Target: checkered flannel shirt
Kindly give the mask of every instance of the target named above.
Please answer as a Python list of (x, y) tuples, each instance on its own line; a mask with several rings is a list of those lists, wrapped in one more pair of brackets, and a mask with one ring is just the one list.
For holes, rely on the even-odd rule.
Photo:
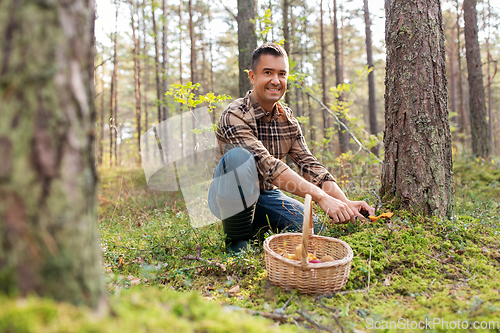
[(291, 159), (298, 167), (302, 176), (308, 181), (315, 185), (321, 187), (325, 181), (335, 181), (334, 177), (318, 161), (309, 150), (297, 119), (292, 114), (292, 110), (278, 102), (272, 115), (265, 111), (258, 102), (252, 91), (248, 91), (244, 98), (240, 98), (229, 104), (220, 116), (216, 137), (219, 147), (217, 161), (232, 147), (240, 146), (249, 149), (252, 153), (255, 159), (259, 176), (260, 190), (268, 190), (277, 188), (272, 183), (282, 172), (290, 168), (281, 160), (288, 154)]

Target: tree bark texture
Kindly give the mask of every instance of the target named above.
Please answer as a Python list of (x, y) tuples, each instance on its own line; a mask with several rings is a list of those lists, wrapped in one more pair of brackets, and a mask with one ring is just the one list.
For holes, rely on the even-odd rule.
[[(139, 30), (136, 26), (134, 17), (138, 11), (137, 11), (135, 2), (131, 2), (131, 23), (133, 42), (134, 46), (133, 50), (134, 56), (134, 81), (135, 103), (136, 125), (138, 151), (140, 151), (141, 125), (141, 99), (140, 76), (140, 62), (139, 58), (140, 54), (140, 41), (137, 36), (135, 32)], [(137, 158), (137, 164), (140, 165), (141, 161), (141, 157), (138, 153)]]
[(105, 294), (101, 265), (96, 216), (96, 171), (94, 163), (95, 117), (93, 74), (94, 68), (94, 2), (90, 0), (75, 0), (70, 3), (60, 1), (46, 2), (3, 0), (0, 4), (0, 92), (1, 108), (0, 119), (0, 247), (0, 291), (18, 293), (24, 295), (34, 293), (77, 304), (96, 306)]
[(465, 36), (466, 55), (469, 86), (469, 102), (470, 114), (471, 136), (472, 149), (473, 155), (485, 158), (490, 155), (490, 146), (488, 126), (486, 115), (486, 105), (482, 69), (481, 57), (478, 39), (478, 34), (476, 0), (464, 0), (463, 6), (464, 10)]
[[(341, 61), (342, 55), (339, 38), (338, 25), (337, 12), (338, 14), (337, 1), (335, 0), (333, 2), (333, 27), (334, 43), (335, 65), (335, 69), (336, 85), (343, 84), (344, 82), (343, 61)], [(343, 130), (342, 126), (338, 126), (339, 130), (338, 134), (339, 138), (340, 153), (347, 153), (349, 150), (349, 134)], [(340, 121), (346, 124), (346, 120), (343, 114), (338, 115)], [(339, 101), (344, 101), (344, 96), (342, 93), (339, 97)]]
[[(372, 51), (372, 46), (371, 23), (369, 9), (368, 4), (368, 0), (364, 0), (364, 13), (366, 42), (367, 64), (372, 70), (368, 75), (368, 82), (369, 104), (369, 115), (370, 133), (374, 135), (378, 135), (377, 109), (376, 108), (375, 82), (374, 73), (374, 67)], [(379, 149), (378, 144), (370, 149), (375, 155), (379, 156)]]
[(447, 102), (448, 98), (445, 65), (444, 34), (439, 0), (420, 0), (409, 2), (401, 0), (388, 0), (387, 5), (386, 35), (387, 57), (385, 107), (385, 157), (383, 165), (381, 195), (385, 201), (392, 201), (395, 209), (406, 209), (412, 212), (445, 217), (452, 217), (454, 204), (453, 189), (451, 139), (449, 126)]
[(157, 107), (157, 112), (158, 124), (163, 120), (162, 113), (162, 102), (161, 89), (162, 91), (160, 77), (161, 65), (159, 59), (159, 55), (160, 51), (159, 48), (158, 35), (158, 31), (155, 13), (156, 8), (154, 0), (152, 0), (152, 12), (153, 32), (154, 36), (155, 54), (155, 69), (156, 85), (157, 99), (156, 103)]
[(168, 32), (167, 9), (167, 1), (163, 0), (162, 5), (162, 22), (163, 26), (162, 31), (162, 78), (163, 82), (162, 95), (162, 114), (163, 120), (169, 119), (169, 112), (168, 105), (166, 99), (165, 93), (169, 90), (168, 87), (168, 70), (167, 72), (168, 64)]
[(253, 87), (248, 77), (248, 73), (244, 71), (250, 69), (252, 52), (257, 48), (257, 41), (255, 23), (251, 20), (255, 20), (257, 11), (257, 0), (238, 0), (238, 13), (237, 17), (238, 25), (238, 46), (239, 54), (238, 58), (239, 62), (239, 91), (241, 97), (245, 96), (247, 91), (253, 89)]
[(115, 31), (113, 37), (114, 44), (113, 59), (113, 69), (110, 90), (110, 99), (109, 122), (110, 138), (109, 165), (112, 166), (113, 160), (113, 154), (115, 158), (115, 165), (117, 162), (116, 150), (117, 140), (117, 133), (116, 128), (118, 124), (116, 120), (117, 106), (117, 99), (116, 101), (117, 93), (117, 84), (118, 62), (118, 55), (117, 51), (118, 45), (118, 38), (117, 40), (118, 32), (118, 13), (119, 7), (117, 3), (115, 23)]

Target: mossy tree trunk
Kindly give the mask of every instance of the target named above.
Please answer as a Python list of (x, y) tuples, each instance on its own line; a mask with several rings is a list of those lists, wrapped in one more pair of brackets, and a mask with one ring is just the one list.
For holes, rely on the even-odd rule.
[(94, 155), (95, 116), (93, 76), (94, 62), (94, 2), (90, 0), (54, 1), (2, 0), (0, 4), (0, 197), (0, 292), (25, 294), (35, 293), (78, 304), (97, 305), (104, 295), (104, 285), (101, 267), (95, 204), (96, 174)]
[(387, 57), (385, 107), (385, 158), (383, 166), (381, 194), (386, 201), (393, 200), (393, 206), (398, 209), (407, 209), (415, 213), (450, 217), (453, 213), (454, 200), (453, 191), (451, 141), (448, 116), (445, 62), (444, 37), (440, 4), (439, 0), (419, 0), (415, 1), (389, 0), (386, 4), (386, 35)]

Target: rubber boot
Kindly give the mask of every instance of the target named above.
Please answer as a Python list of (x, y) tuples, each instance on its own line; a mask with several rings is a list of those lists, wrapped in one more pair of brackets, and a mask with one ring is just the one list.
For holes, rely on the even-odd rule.
[(232, 216), (222, 220), (223, 228), (226, 235), (225, 241), (226, 247), (226, 252), (229, 253), (236, 254), (247, 249), (250, 239), (252, 236), (252, 225), (255, 207), (255, 203), (253, 205), (242, 211)]

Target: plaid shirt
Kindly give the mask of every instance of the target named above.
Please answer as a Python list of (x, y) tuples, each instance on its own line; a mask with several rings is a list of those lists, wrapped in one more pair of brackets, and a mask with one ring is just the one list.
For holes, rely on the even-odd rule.
[(328, 180), (335, 181), (334, 177), (321, 165), (309, 150), (299, 124), (289, 107), (283, 106), (278, 102), (272, 115), (265, 111), (259, 104), (252, 91), (248, 91), (244, 98), (239, 98), (227, 106), (220, 116), (216, 137), (219, 147), (217, 161), (232, 147), (240, 146), (245, 147), (251, 151), (255, 159), (259, 176), (260, 190), (268, 190), (277, 188), (272, 183), (282, 172), (289, 168), (282, 160), (287, 154), (298, 167), (303, 177), (308, 181), (320, 187)]

